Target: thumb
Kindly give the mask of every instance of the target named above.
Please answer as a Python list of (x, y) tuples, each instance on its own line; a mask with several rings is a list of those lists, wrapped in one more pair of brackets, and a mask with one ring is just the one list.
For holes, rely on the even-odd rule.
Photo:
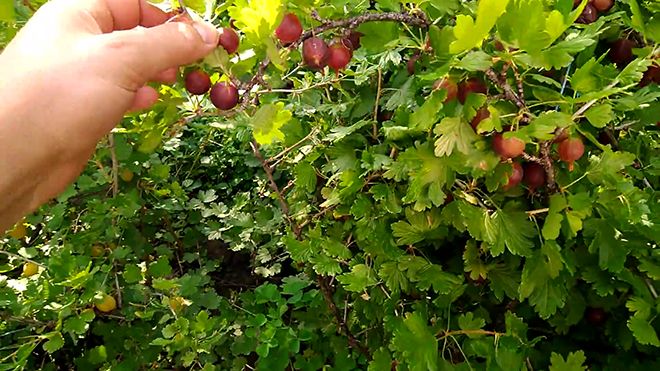
[(130, 70), (138, 74), (137, 78), (148, 81), (164, 70), (192, 63), (204, 57), (217, 47), (219, 32), (210, 24), (203, 22), (186, 23), (182, 22), (169, 22), (148, 28), (140, 27), (128, 30), (116, 31), (102, 36), (108, 38), (104, 46), (111, 51), (110, 61), (117, 61), (127, 64)]

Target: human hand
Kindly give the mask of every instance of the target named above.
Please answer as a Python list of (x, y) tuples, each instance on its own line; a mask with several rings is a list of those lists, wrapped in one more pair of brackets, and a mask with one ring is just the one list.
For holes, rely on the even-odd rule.
[(178, 66), (195, 62), (215, 49), (219, 35), (212, 25), (199, 22), (167, 22), (169, 15), (144, 0), (52, 0), (41, 8), (0, 55), (0, 170), (0, 233), (19, 218), (63, 191), (79, 174), (94, 151), (98, 141), (112, 129), (128, 111), (148, 108), (158, 100), (158, 92), (145, 84), (150, 81), (171, 82), (176, 80)]

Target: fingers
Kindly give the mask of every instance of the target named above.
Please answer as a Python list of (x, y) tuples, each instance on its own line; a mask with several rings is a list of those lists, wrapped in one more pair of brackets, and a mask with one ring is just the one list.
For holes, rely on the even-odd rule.
[(176, 82), (178, 73), (178, 68), (170, 68), (166, 70), (159, 73), (154, 77), (152, 81), (167, 84), (172, 84)]
[(65, 0), (53, 0), (47, 4), (53, 9), (50, 13), (65, 22), (70, 22), (79, 18), (83, 15), (91, 15), (93, 19), (98, 25), (102, 33), (109, 33), (116, 30), (126, 30), (134, 28), (138, 26), (151, 27), (161, 24), (167, 21), (169, 17), (164, 11), (144, 0), (79, 0), (75, 1)]
[(119, 62), (127, 69), (137, 74), (132, 82), (142, 84), (146, 81), (156, 78), (162, 71), (192, 63), (202, 58), (214, 50), (217, 45), (219, 34), (213, 26), (205, 23), (199, 23), (189, 24), (181, 22), (170, 22), (150, 28), (138, 28), (102, 35), (104, 42), (100, 46), (110, 53), (109, 57), (114, 63)]
[(147, 27), (152, 27), (163, 23), (167, 21), (168, 15), (160, 9), (144, 0), (101, 0), (100, 3), (104, 3), (113, 18), (113, 30), (125, 30), (133, 28), (139, 25)]
[(135, 94), (133, 102), (129, 110), (131, 112), (140, 111), (149, 108), (157, 102), (159, 98), (158, 92), (154, 88), (147, 86), (145, 86), (137, 90)]

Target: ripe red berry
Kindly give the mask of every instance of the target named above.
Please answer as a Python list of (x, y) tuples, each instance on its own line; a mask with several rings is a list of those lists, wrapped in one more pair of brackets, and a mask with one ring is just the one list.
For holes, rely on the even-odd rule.
[(280, 24), (277, 28), (275, 32), (278, 39), (284, 44), (289, 44), (295, 42), (299, 39), (302, 34), (303, 30), (302, 26), (297, 16), (292, 13), (287, 13), (283, 18)]
[(471, 78), (459, 84), (458, 94), (458, 98), (462, 105), (466, 100), (469, 93), (476, 93), (487, 94), (487, 88), (483, 81), (476, 78)]
[(446, 97), (444, 101), (445, 103), (452, 100), (456, 99), (458, 92), (458, 87), (456, 83), (451, 79), (446, 77), (442, 79), (434, 81), (433, 88), (434, 90), (445, 89), (447, 92)]
[(222, 46), (227, 52), (229, 54), (233, 54), (238, 50), (239, 44), (239, 37), (235, 30), (231, 28), (227, 27), (220, 29), (220, 34), (219, 39), (218, 46)]
[(409, 75), (414, 75), (416, 67), (416, 64), (420, 56), (418, 54), (414, 54), (407, 62), (407, 71)]
[(506, 140), (500, 132), (494, 136), (493, 141), (493, 147), (494, 151), (500, 155), (504, 159), (515, 158), (521, 155), (524, 151), (525, 147), (525, 143), (521, 140), (517, 138), (513, 137)]
[(589, 4), (593, 5), (596, 10), (601, 13), (606, 12), (613, 6), (614, 0), (591, 0)]
[(325, 41), (317, 37), (311, 37), (303, 42), (302, 52), (304, 61), (310, 68), (315, 69), (321, 69), (325, 67), (329, 58), (330, 54), (329, 48)]
[(509, 175), (507, 184), (504, 186), (504, 190), (509, 190), (513, 188), (519, 184), (523, 178), (524, 172), (522, 167), (519, 163), (515, 162), (512, 163), (513, 169), (511, 175)]
[(588, 24), (592, 23), (596, 21), (598, 17), (598, 13), (596, 9), (593, 5), (589, 4), (587, 4), (579, 17), (576, 21), (577, 23)]
[(602, 325), (605, 321), (607, 317), (607, 313), (601, 308), (597, 308), (591, 307), (586, 309), (586, 318), (587, 320), (591, 325), (598, 326)]
[(472, 119), (471, 124), (472, 128), (476, 131), (479, 124), (479, 123), (485, 119), (490, 117), (490, 112), (487, 107), (484, 106), (477, 110), (475, 117)]
[[(351, 31), (348, 36), (344, 39), (350, 42), (351, 48), (352, 50), (356, 50), (360, 48), (361, 46), (360, 38), (364, 35), (360, 32), (356, 31)], [(347, 42), (346, 45), (350, 45)]]
[(660, 84), (660, 65), (651, 65), (645, 72), (642, 79), (639, 84), (641, 88), (650, 84)]
[(530, 190), (532, 192), (541, 187), (545, 185), (546, 181), (546, 173), (544, 168), (540, 164), (531, 162), (525, 164), (524, 169), (524, 181)]
[(632, 50), (635, 45), (634, 41), (626, 39), (619, 39), (612, 44), (608, 55), (611, 61), (615, 63), (617, 67), (622, 68), (628, 65), (634, 58)]
[(190, 94), (197, 95), (203, 95), (210, 89), (211, 85), (211, 81), (209, 76), (204, 71), (198, 70), (194, 70), (185, 75), (185, 85), (186, 89)]
[(574, 162), (582, 157), (585, 149), (582, 140), (579, 138), (569, 138), (559, 143), (558, 149), (559, 156), (562, 161), (567, 163), (569, 171), (572, 171)]
[(231, 109), (237, 105), (239, 100), (238, 89), (232, 84), (228, 82), (217, 82), (211, 89), (210, 94), (210, 98), (213, 105), (222, 110), (227, 110)]
[(348, 47), (344, 45), (342, 41), (338, 41), (329, 46), (329, 56), (327, 62), (328, 66), (337, 74), (347, 66), (352, 56), (352, 52)]

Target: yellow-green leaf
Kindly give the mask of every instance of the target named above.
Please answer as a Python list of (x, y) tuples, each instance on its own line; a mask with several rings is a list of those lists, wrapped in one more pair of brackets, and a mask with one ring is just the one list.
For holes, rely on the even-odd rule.
[(230, 17), (235, 20), (235, 24), (246, 36), (252, 43), (259, 43), (272, 35), (276, 27), (282, 11), (283, 5), (281, 0), (237, 0), (234, 5), (228, 9)]
[(461, 15), (456, 16), (456, 25), (454, 28), (454, 35), (456, 39), (450, 46), (450, 53), (457, 54), (479, 46), (484, 39), (485, 39), (497, 20), (504, 12), (510, 0), (480, 0), (477, 10), (477, 15), (476, 22), (471, 16)]
[(262, 106), (256, 113), (252, 119), (252, 123), (255, 140), (260, 144), (269, 144), (275, 141), (279, 141), (284, 139), (284, 135), (279, 129), (292, 118), (292, 113), (289, 111), (284, 109), (284, 103), (280, 102), (275, 104), (267, 104)]

